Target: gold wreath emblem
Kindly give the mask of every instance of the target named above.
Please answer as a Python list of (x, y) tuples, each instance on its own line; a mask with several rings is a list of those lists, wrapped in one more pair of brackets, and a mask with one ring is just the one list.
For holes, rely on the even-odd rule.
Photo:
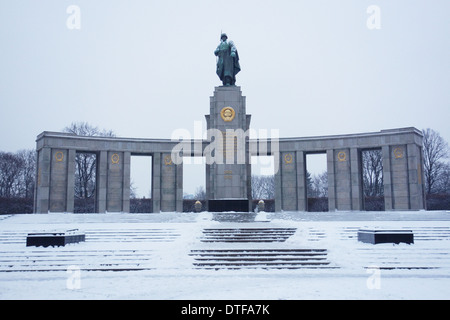
[(403, 158), (403, 149), (400, 147), (398, 147), (393, 150), (394, 158), (397, 159)]
[(56, 162), (62, 162), (64, 158), (64, 155), (62, 151), (59, 151), (55, 153), (54, 157)]
[(220, 113), (221, 117), (225, 122), (229, 122), (233, 120), (235, 117), (235, 110), (231, 107), (224, 107), (221, 111)]
[(338, 160), (339, 161), (341, 162), (346, 161), (346, 153), (344, 151), (340, 151), (337, 156)]
[(167, 165), (171, 165), (173, 164), (172, 159), (173, 158), (169, 155), (166, 155), (164, 158), (164, 164)]
[(111, 162), (114, 164), (118, 164), (120, 159), (119, 155), (116, 153), (114, 153), (111, 157)]
[(292, 154), (289, 153), (285, 155), (284, 158), (284, 162), (287, 164), (289, 164), (293, 162), (293, 158)]

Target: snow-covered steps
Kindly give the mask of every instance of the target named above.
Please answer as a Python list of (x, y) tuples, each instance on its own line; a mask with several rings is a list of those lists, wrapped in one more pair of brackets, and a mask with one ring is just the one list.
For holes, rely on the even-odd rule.
[(328, 253), (326, 249), (250, 249), (205, 249), (191, 250), (190, 254), (194, 259), (193, 264), (195, 268), (202, 269), (240, 269), (251, 268), (274, 269), (289, 269), (312, 268), (335, 268), (326, 257)]
[(155, 263), (153, 262), (154, 250), (112, 249), (86, 250), (76, 250), (72, 248), (51, 248), (27, 250), (4, 251), (0, 253), (0, 272), (42, 271), (65, 271), (71, 268), (76, 268), (80, 270), (99, 271), (121, 271), (142, 270), (155, 269)]
[[(351, 226), (337, 227), (332, 230), (314, 226), (312, 227), (308, 227), (305, 231), (307, 241), (316, 242), (332, 237), (339, 240), (350, 240), (357, 241), (358, 237), (358, 230), (365, 226), (361, 225), (359, 226)], [(412, 230), (415, 242), (420, 241), (450, 240), (450, 227), (444, 226), (417, 226), (405, 224), (395, 228), (397, 229)]]
[[(131, 228), (127, 229), (99, 228), (97, 229), (89, 229), (84, 231), (86, 237), (85, 241), (92, 242), (173, 242), (181, 236), (180, 230), (173, 228)], [(28, 233), (39, 232), (43, 230), (22, 230), (18, 231), (6, 230), (4, 231), (0, 231), (0, 244), (15, 244), (26, 243), (26, 238)]]
[(26, 244), (26, 240), (27, 234), (30, 232), (26, 231), (10, 231), (6, 230), (8, 231), (0, 231), (0, 244)]
[(203, 230), (203, 235), (201, 238), (201, 242), (234, 242), (238, 243), (247, 242), (284, 242), (296, 232), (297, 228), (208, 228)]
[(413, 245), (402, 244), (398, 245), (386, 244), (379, 244), (371, 246), (365, 246), (358, 248), (354, 251), (353, 258), (357, 264), (366, 268), (378, 268), (382, 270), (405, 269), (443, 269), (450, 270), (450, 252), (449, 248), (439, 247), (432, 248), (426, 247), (420, 247)]
[(181, 234), (179, 230), (175, 229), (162, 228), (142, 229), (132, 228), (134, 229), (91, 229), (86, 231), (86, 241), (93, 242), (172, 242), (176, 240)]

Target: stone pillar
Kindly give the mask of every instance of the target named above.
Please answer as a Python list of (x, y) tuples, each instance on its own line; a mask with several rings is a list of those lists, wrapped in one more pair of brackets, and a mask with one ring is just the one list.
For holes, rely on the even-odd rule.
[(306, 154), (302, 151), (296, 151), (296, 173), (297, 195), (297, 211), (308, 211), (307, 195), (306, 174)]
[(384, 200), (385, 210), (388, 211), (394, 209), (393, 205), (392, 186), (391, 163), (391, 158), (390, 153), (391, 155), (390, 147), (387, 145), (382, 146), (382, 150), (383, 172), (383, 180)]
[(123, 153), (123, 173), (122, 200), (122, 211), (124, 212), (128, 212), (129, 214), (130, 208), (130, 194), (131, 164), (131, 153), (127, 151)]
[(175, 164), (172, 160), (171, 153), (158, 153), (153, 155), (152, 186), (153, 212), (182, 212), (183, 208), (183, 168), (182, 164)]
[(392, 190), (392, 195), (393, 209), (400, 210), (406, 210), (410, 209), (409, 194), (408, 167), (407, 150), (406, 145), (396, 145), (390, 147), (391, 161), (391, 168)]
[(71, 148), (68, 152), (67, 161), (68, 161), (67, 166), (68, 170), (67, 171), (67, 193), (66, 212), (72, 212), (73, 214), (74, 208), (74, 204), (75, 182), (75, 165), (76, 151), (72, 149)]
[(176, 179), (175, 187), (176, 197), (175, 199), (176, 205), (175, 204), (176, 212), (183, 212), (183, 164), (181, 163), (182, 164), (175, 165), (176, 175), (175, 179)]
[(52, 149), (51, 154), (50, 182), (50, 193), (49, 212), (65, 212), (67, 208), (68, 177), (68, 151), (63, 149)]
[(282, 210), (287, 211), (297, 211), (297, 187), (296, 152), (280, 152), (281, 158), (280, 168), (281, 176), (281, 200)]
[(176, 167), (171, 158), (171, 154), (167, 153), (162, 154), (161, 179), (161, 212), (171, 212), (176, 211)]
[[(215, 87), (214, 95), (210, 100), (210, 114), (205, 116), (207, 123), (207, 128), (210, 134), (210, 145), (206, 147), (204, 151), (207, 163), (206, 175), (206, 193), (209, 200), (239, 200), (243, 201), (251, 199), (251, 168), (248, 149), (248, 130), (251, 116), (246, 114), (246, 109), (245, 98), (241, 92), (240, 87), (232, 86)], [(249, 200), (249, 210), (251, 205)]]
[(161, 153), (154, 153), (152, 156), (152, 200), (153, 212), (159, 213), (161, 210)]
[(50, 198), (50, 180), (51, 154), (51, 149), (46, 147), (38, 150), (37, 157), (37, 169), (36, 188), (35, 213), (48, 213), (49, 209)]
[(361, 152), (355, 148), (351, 148), (350, 151), (350, 167), (351, 181), (350, 179), (351, 185), (351, 200), (352, 200), (351, 204), (352, 210), (356, 210), (358, 211), (363, 209), (363, 201), (362, 178), (362, 174), (361, 169), (362, 171), (361, 160)]
[(107, 208), (106, 204), (107, 194), (107, 184), (108, 162), (108, 155), (107, 151), (101, 151), (97, 153), (96, 184), (96, 211), (100, 213), (106, 212)]
[(274, 177), (275, 189), (275, 212), (280, 212), (283, 210), (282, 205), (282, 192), (283, 192), (282, 188), (281, 177), (281, 173), (282, 169), (281, 168), (282, 160), (281, 153), (277, 153), (279, 154), (274, 154), (274, 158), (277, 157), (279, 159), (274, 161), (278, 161), (278, 169), (275, 173)]
[(336, 190), (335, 171), (334, 156), (335, 158), (334, 150), (327, 150), (327, 165), (328, 187), (328, 203), (329, 211), (334, 211), (337, 209), (336, 202)]
[(123, 211), (123, 191), (124, 163), (124, 152), (109, 151), (108, 153), (107, 185), (106, 193), (106, 210), (109, 212), (119, 212)]
[(423, 170), (422, 166), (423, 160), (423, 156), (421, 148), (415, 144), (407, 144), (408, 168), (409, 193), (410, 201), (410, 209), (415, 210), (421, 210), (426, 208), (424, 180), (423, 177)]
[(334, 165), (335, 163), (335, 186), (336, 204), (337, 210), (352, 210), (351, 203), (351, 193), (352, 187), (351, 183), (350, 150), (348, 149), (343, 149), (339, 150), (335, 150)]
[[(352, 202), (354, 201), (352, 198), (352, 174), (350, 149), (327, 150), (328, 190), (328, 195), (329, 211), (340, 210), (352, 210)], [(353, 161), (357, 168), (357, 159)], [(353, 150), (353, 156), (356, 157), (356, 152)], [(356, 174), (358, 169), (354, 169)]]

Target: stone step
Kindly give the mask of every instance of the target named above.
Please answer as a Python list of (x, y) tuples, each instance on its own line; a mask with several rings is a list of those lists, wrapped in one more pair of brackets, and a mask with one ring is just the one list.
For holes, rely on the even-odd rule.
[(73, 266), (77, 267), (81, 270), (113, 271), (124, 270), (141, 270), (154, 269), (152, 262), (154, 255), (153, 250), (94, 250), (91, 251), (87, 250), (74, 251), (48, 250), (21, 251), (8, 251), (0, 253), (0, 272), (39, 271), (64, 271)]
[[(141, 242), (145, 241), (156, 242), (172, 242), (179, 238), (181, 234), (177, 229), (131, 229), (127, 230), (105, 229), (92, 229), (84, 231), (86, 236), (85, 241), (90, 242)], [(9, 244), (26, 243), (27, 234), (42, 230), (27, 230), (25, 231), (6, 231), (0, 232), (0, 244)]]
[(304, 268), (333, 267), (327, 259), (327, 249), (200, 249), (191, 251), (190, 255), (194, 258), (193, 266), (197, 268), (216, 269), (260, 268), (281, 269)]
[(219, 228), (213, 229), (203, 229), (203, 235), (201, 239), (202, 242), (283, 242), (285, 241), (296, 232), (296, 228)]

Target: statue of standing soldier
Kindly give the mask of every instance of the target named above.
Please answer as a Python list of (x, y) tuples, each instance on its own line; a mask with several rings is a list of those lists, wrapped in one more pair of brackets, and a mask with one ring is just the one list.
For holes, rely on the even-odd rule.
[(217, 68), (216, 72), (222, 82), (224, 86), (230, 86), (235, 85), (236, 79), (236, 74), (240, 71), (239, 58), (237, 50), (233, 42), (231, 41), (227, 41), (228, 37), (225, 33), (221, 33), (221, 42), (218, 46), (214, 53), (218, 58), (217, 64)]

